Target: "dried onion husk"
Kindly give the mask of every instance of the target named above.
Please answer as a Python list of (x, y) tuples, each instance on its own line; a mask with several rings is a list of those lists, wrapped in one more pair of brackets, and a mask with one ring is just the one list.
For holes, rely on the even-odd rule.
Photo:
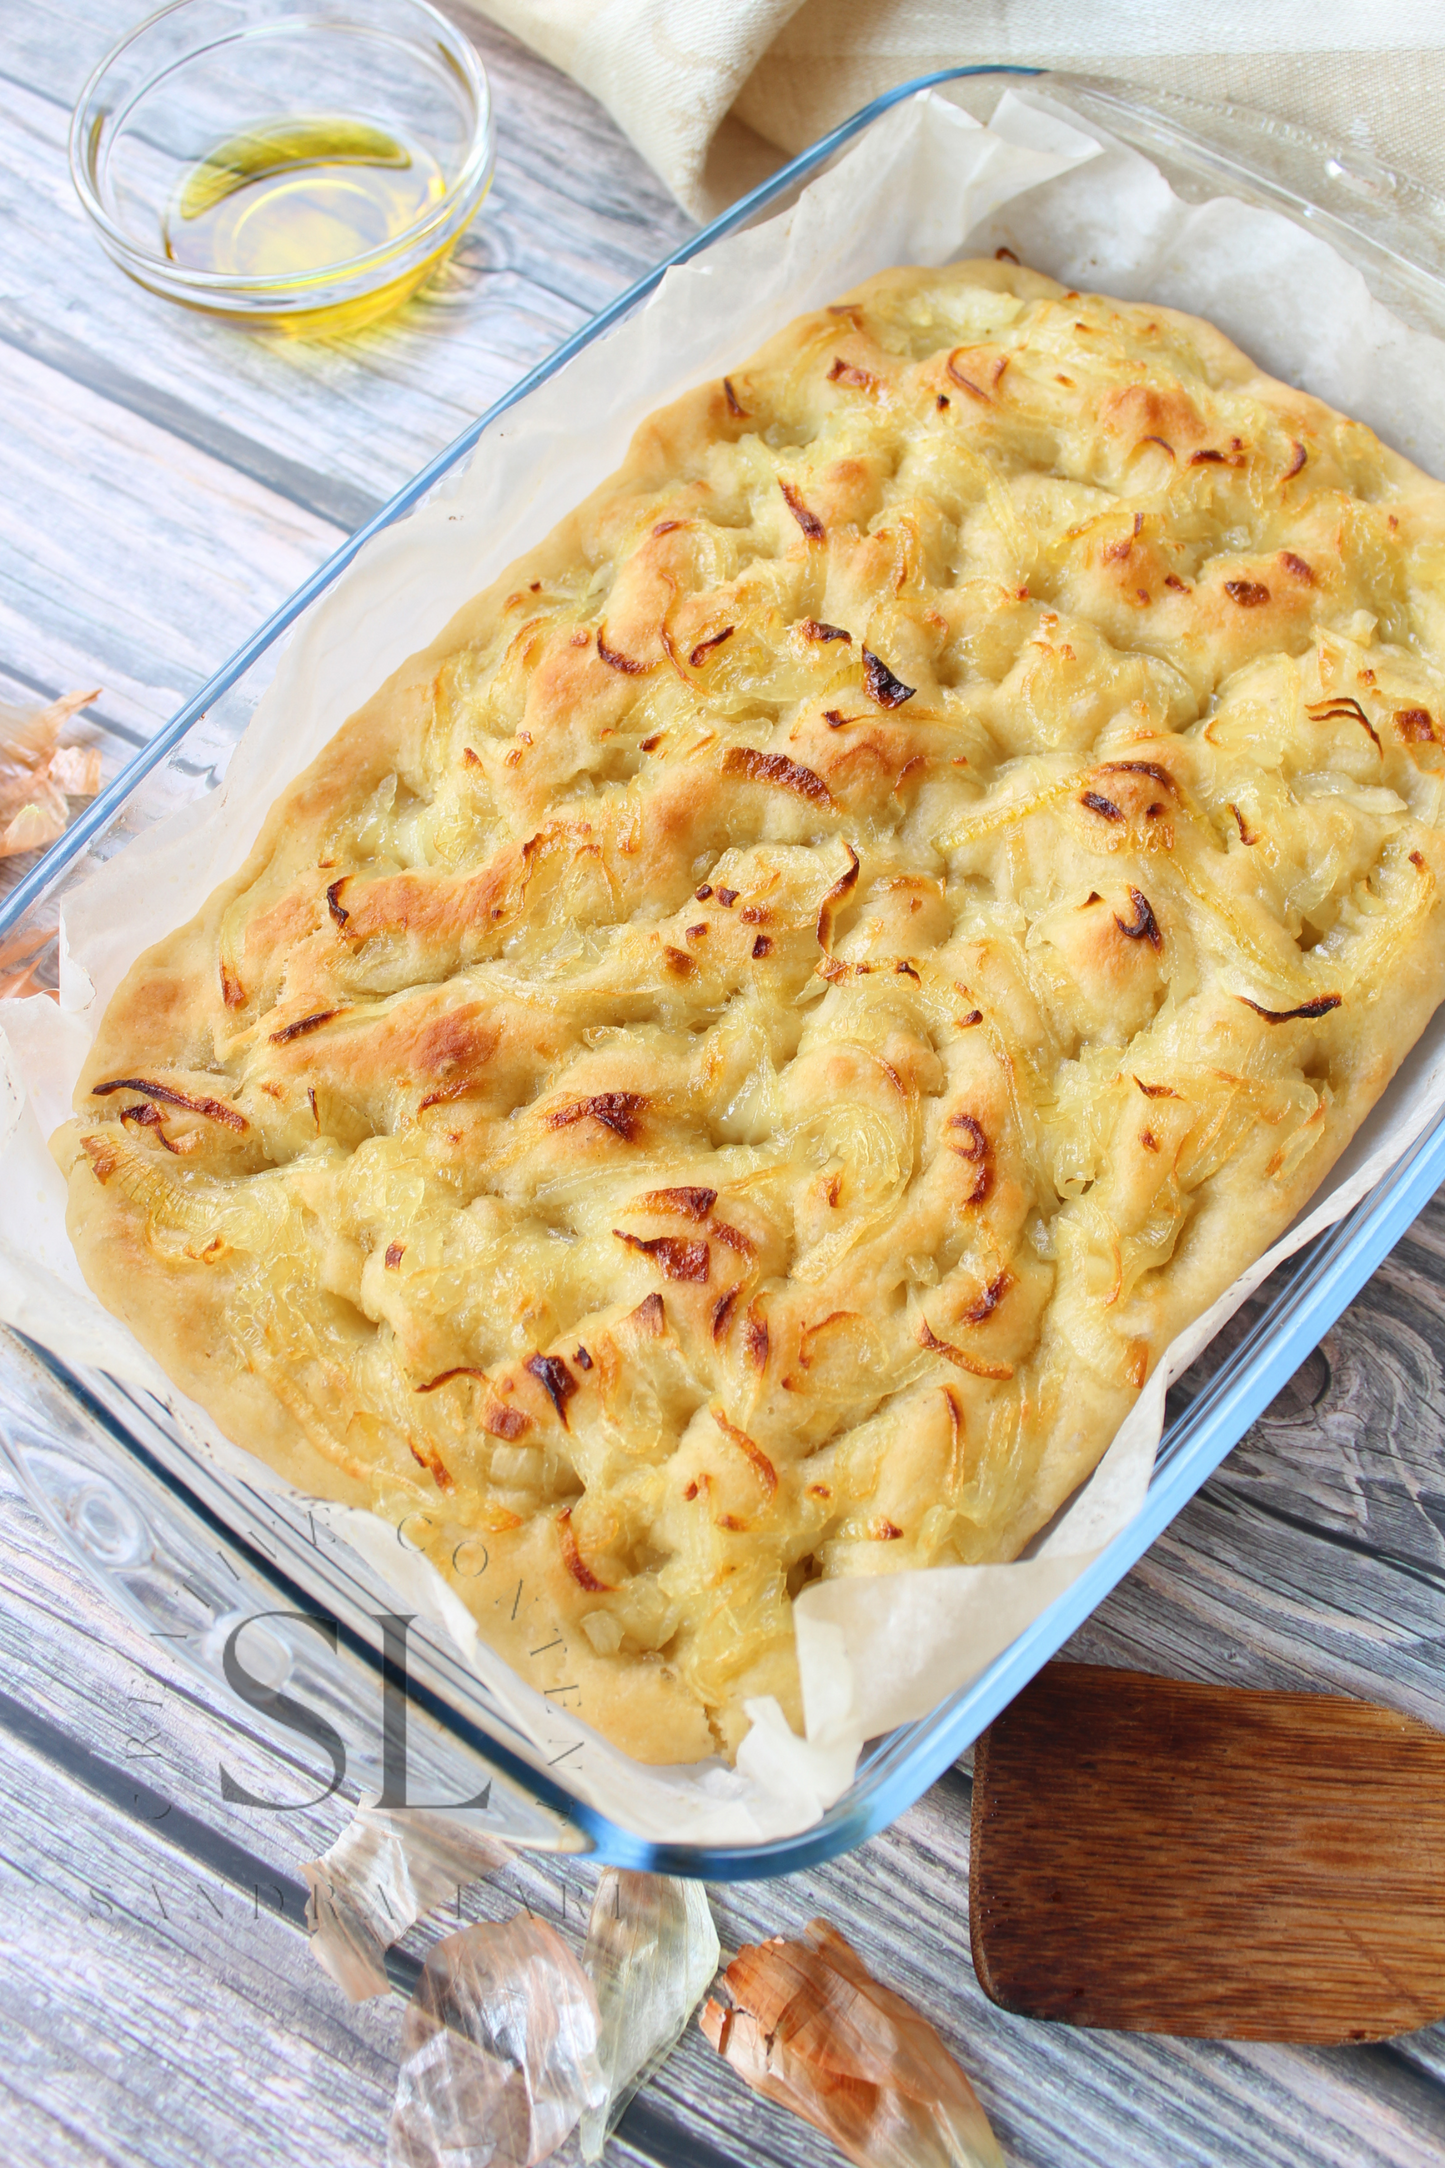
[(326, 1854), (301, 1866), (310, 1891), (306, 1918), (313, 1954), (352, 2002), (389, 1992), (384, 1953), (421, 1917), (452, 1897), (460, 1887), (487, 1877), (510, 1860), (507, 1848), (459, 1821), (445, 1819), (424, 1808), (385, 1811), (363, 1804)]
[(66, 695), (40, 709), (28, 710), (0, 703), (0, 859), (45, 848), (63, 833), (69, 821), (68, 797), (94, 796), (101, 787), (100, 755), (97, 749), (57, 745), (59, 732), (71, 715), (100, 696), (98, 689)]
[(741, 1950), (723, 1974), (733, 2008), (709, 1999), (699, 2020), (703, 2033), (751, 2087), (795, 2112), (831, 2139), (859, 2168), (1004, 2168), (1004, 2157), (969, 2081), (928, 2019), (872, 1977), (845, 1939), (820, 1918), (812, 1920), (798, 1942), (779, 1938)]
[(430, 1952), (404, 2020), (403, 2058), (388, 2139), (387, 2168), (529, 2168), (556, 2153), (584, 2113), (602, 2103), (607, 2090), (597, 2061), (598, 2009), (592, 1986), (577, 1961), (553, 1930), (528, 1914), (506, 1923), (474, 1925), (441, 1940)]
[(582, 2160), (599, 2161), (606, 2140), (633, 2096), (672, 2051), (717, 1971), (721, 1951), (705, 1889), (696, 1881), (609, 1868), (600, 1877), (590, 1916), (583, 1963), (597, 1994), (601, 2024), (598, 2055), (607, 2087), (606, 2101), (585, 2111), (581, 2127)]

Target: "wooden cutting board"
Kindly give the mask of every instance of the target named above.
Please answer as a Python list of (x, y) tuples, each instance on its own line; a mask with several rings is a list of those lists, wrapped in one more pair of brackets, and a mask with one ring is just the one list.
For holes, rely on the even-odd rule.
[(1445, 1738), (1415, 1720), (1370, 1703), (1325, 1696), (1206, 1687), (1121, 1670), (1053, 1662), (977, 1742), (972, 1816), (970, 1910), (972, 1950), (980, 1982), (993, 2002), (1015, 2013), (1085, 2026), (1171, 2034), (1324, 2043), (1383, 2039), (1445, 2016)]

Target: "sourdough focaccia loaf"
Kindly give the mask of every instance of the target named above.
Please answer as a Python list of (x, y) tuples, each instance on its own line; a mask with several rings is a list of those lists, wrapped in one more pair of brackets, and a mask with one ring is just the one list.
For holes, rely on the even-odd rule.
[(790, 1600), (811, 1578), (1013, 1557), (1095, 1464), (1163, 1348), (1285, 1227), (1365, 1115), (1443, 994), (1445, 490), (1320, 403), (1262, 375), (1213, 328), (1167, 310), (1080, 296), (1010, 263), (888, 272), (649, 421), (621, 471), (383, 687), (276, 805), (245, 869), (136, 965), (108, 1010), (56, 1150), (71, 1176), (71, 1231), (93, 1288), (228, 1433), (309, 1490), (372, 1506), (428, 1552), (520, 1675), (648, 1762), (734, 1750), (748, 1697), (773, 1692), (799, 1721)]

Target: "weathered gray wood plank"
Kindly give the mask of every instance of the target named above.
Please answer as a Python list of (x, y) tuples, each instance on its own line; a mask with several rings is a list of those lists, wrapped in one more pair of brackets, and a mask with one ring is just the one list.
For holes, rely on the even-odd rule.
[[(5, 459), (6, 517), (0, 569), (4, 598), (0, 635), (8, 661), (42, 680), (102, 684), (111, 702), (131, 688), (137, 726), (153, 728), (340, 539), (342, 529), (289, 502), (232, 466), (188, 444), (11, 347), (0, 347), (0, 405), (13, 438)], [(65, 460), (57, 460), (53, 441), (58, 411), (65, 417)]]
[(21, 1748), (10, 1750), (0, 1791), (9, 1826), (28, 1838), (18, 1902), (20, 1932), (5, 1941), (5, 2069), (0, 2091), (7, 2129), (7, 2155), (48, 2168), (56, 2122), (118, 2161), (152, 2161), (176, 2168), (243, 2158), (277, 2162), (311, 2157), (372, 2167), (392, 2088), (399, 2003), (394, 1997), (356, 2010), (314, 1993), (301, 1936), (273, 1916), (264, 1884), (258, 1906), (217, 1879), (180, 1871), (163, 1837), (113, 1815), (100, 1825), (89, 1798)]

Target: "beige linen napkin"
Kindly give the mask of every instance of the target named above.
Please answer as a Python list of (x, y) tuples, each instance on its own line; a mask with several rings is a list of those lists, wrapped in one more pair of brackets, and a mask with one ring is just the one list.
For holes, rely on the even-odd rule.
[(1108, 6), (1097, 0), (472, 0), (488, 14), (578, 80), (602, 102), (688, 210), (705, 219), (880, 91), (933, 68), (981, 62), (1022, 62), (1099, 74), (1267, 110), (1445, 189), (1445, 0), (1196, 0), (1131, 0)]

